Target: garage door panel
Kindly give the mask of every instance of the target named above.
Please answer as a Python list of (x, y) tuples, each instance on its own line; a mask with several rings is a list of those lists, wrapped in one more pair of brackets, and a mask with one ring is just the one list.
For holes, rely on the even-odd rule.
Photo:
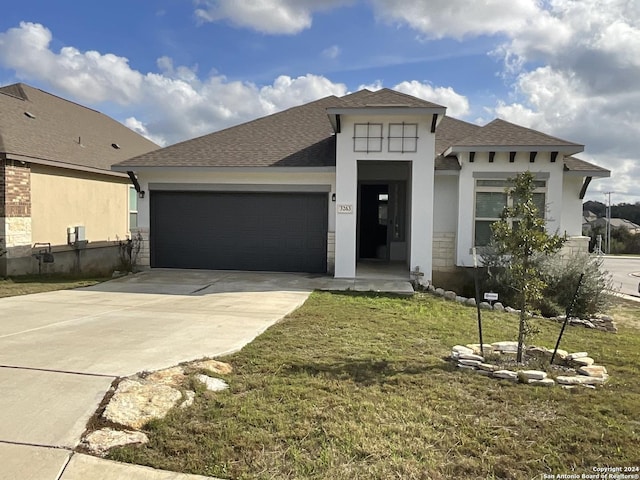
[(255, 270), (326, 272), (327, 226), (327, 194), (307, 193), (240, 193), (218, 192), (162, 192), (152, 191), (150, 195), (151, 209), (151, 262), (153, 267)]

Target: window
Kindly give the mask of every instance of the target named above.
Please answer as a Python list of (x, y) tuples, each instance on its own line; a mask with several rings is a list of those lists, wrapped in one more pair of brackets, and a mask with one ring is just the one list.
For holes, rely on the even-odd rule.
[(417, 132), (418, 128), (417, 124), (401, 123), (390, 123), (389, 127), (388, 148), (389, 152), (399, 152), (403, 153), (408, 152), (417, 152)]
[(129, 189), (128, 208), (129, 206), (129, 229), (134, 228), (138, 226), (137, 218), (138, 214), (137, 205), (137, 192), (133, 186), (130, 186)]
[(372, 123), (367, 123), (365, 124), (354, 124), (354, 152), (382, 152), (382, 124)]
[[(496, 221), (498, 221), (503, 210), (507, 206), (512, 206), (512, 201), (504, 191), (511, 183), (507, 180), (503, 179), (499, 180), (489, 179), (476, 179), (475, 207), (474, 246), (488, 246), (491, 236), (491, 225)], [(546, 210), (546, 180), (535, 180), (536, 189), (533, 194), (533, 200), (538, 209), (540, 215), (544, 217)], [(512, 219), (508, 220), (512, 223), (516, 223)]]

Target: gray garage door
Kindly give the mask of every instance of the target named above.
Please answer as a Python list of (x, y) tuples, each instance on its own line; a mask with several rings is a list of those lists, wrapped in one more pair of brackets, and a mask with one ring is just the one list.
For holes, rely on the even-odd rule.
[(327, 193), (265, 193), (152, 191), (150, 195), (151, 235), (151, 266), (166, 268), (309, 272), (326, 272), (327, 230)]

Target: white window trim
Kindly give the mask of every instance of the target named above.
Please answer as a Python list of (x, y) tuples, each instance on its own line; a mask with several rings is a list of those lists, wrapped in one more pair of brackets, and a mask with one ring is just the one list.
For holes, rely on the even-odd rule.
[[(130, 232), (132, 228), (137, 228), (138, 224), (137, 219), (138, 219), (139, 211), (137, 203), (138, 198), (138, 194), (133, 185), (130, 185), (127, 194), (127, 208), (128, 214), (127, 218), (128, 228)], [(136, 209), (131, 211), (131, 206), (130, 202), (131, 198), (132, 190), (135, 192), (136, 204)], [(132, 213), (136, 215), (136, 225), (134, 226), (131, 225), (131, 217)]]
[[(384, 125), (381, 123), (372, 123), (369, 122), (365, 123), (354, 123), (353, 150), (355, 152), (361, 152), (368, 153), (373, 152), (375, 153), (382, 152), (383, 136), (383, 129)], [(358, 136), (357, 133), (358, 127), (361, 127), (366, 125), (367, 129), (366, 136)], [(370, 140), (379, 140), (379, 149), (374, 149), (370, 148)], [(380, 136), (372, 136), (370, 131), (372, 127), (379, 127), (380, 132)], [(357, 148), (357, 140), (366, 140), (366, 148), (362, 149)]]
[[(417, 152), (418, 138), (418, 123), (407, 123), (403, 122), (401, 123), (389, 123), (388, 130), (388, 151), (394, 153), (413, 153)], [(401, 126), (401, 136), (392, 136), (392, 127), (396, 127)], [(392, 140), (400, 140), (401, 145), (400, 149), (392, 149), (391, 146)], [(405, 140), (413, 140), (413, 149), (405, 149)], [(415, 134), (410, 136), (406, 134), (406, 127), (411, 127), (415, 128)]]

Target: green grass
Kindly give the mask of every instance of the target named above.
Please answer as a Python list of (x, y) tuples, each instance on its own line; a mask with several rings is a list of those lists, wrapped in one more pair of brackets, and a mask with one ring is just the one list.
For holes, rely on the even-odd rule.
[(14, 296), (68, 289), (91, 286), (106, 280), (108, 278), (92, 277), (88, 278), (68, 275), (29, 275), (27, 276), (20, 276), (3, 279), (0, 279), (0, 298)]
[[(231, 390), (215, 394), (200, 391), (192, 408), (174, 410), (165, 420), (148, 423), (149, 445), (113, 449), (109, 458), (171, 470), (236, 479), (458, 479), (491, 478), (519, 479), (542, 478), (542, 473), (592, 473), (591, 466), (640, 466), (640, 384), (638, 380), (640, 352), (639, 309), (637, 304), (624, 304), (614, 314), (626, 318), (617, 335), (574, 327), (568, 328), (561, 347), (570, 351), (586, 350), (612, 374), (608, 385), (597, 390), (534, 387), (488, 379), (472, 372), (458, 371), (446, 358), (452, 345), (476, 342), (476, 310), (429, 296), (406, 298), (348, 294), (314, 293), (305, 305), (236, 354), (223, 358), (234, 366), (235, 372), (227, 378)], [(485, 342), (516, 339), (518, 318), (509, 314), (483, 313)], [(560, 324), (538, 319), (539, 332), (530, 343), (553, 347)]]

